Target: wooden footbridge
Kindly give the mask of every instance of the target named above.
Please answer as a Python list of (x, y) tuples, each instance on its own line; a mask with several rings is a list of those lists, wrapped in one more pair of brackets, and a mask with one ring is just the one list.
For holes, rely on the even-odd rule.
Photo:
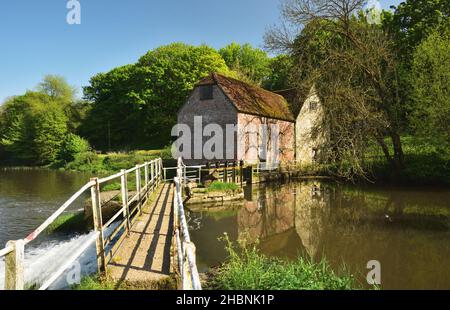
[[(90, 236), (62, 265), (57, 267), (53, 274), (39, 285), (40, 290), (46, 290), (69, 269), (87, 249), (95, 243), (99, 273), (107, 275), (119, 284), (123, 282), (143, 288), (153, 288), (155, 283), (169, 277), (176, 277), (179, 289), (192, 290), (201, 290), (201, 285), (195, 259), (195, 247), (190, 238), (183, 205), (182, 190), (184, 184), (188, 179), (189, 169), (193, 180), (200, 174), (201, 167), (186, 167), (179, 159), (177, 167), (164, 168), (160, 158), (128, 170), (123, 170), (119, 173), (105, 178), (93, 178), (67, 201), (39, 227), (24, 239), (8, 242), (5, 248), (0, 250), (0, 258), (5, 256), (5, 289), (20, 290), (26, 286), (24, 275), (24, 258), (25, 246), (34, 240), (51, 224), (78, 199), (90, 191), (94, 229)], [(102, 189), (106, 184), (120, 180), (120, 194), (115, 197), (121, 205), (120, 210), (107, 220), (103, 220), (104, 213), (102, 195)], [(168, 170), (174, 170), (175, 177), (168, 182), (166, 175)]]

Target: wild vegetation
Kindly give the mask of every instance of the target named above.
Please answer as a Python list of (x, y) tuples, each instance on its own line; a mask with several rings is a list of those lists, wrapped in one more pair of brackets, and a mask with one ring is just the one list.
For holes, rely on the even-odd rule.
[[(407, 1), (399, 5), (393, 13), (383, 12), (379, 23), (373, 23), (372, 12), (364, 14), (365, 0), (324, 1), (320, 0), (285, 0), (282, 7), (283, 25), (267, 32), (265, 40), (269, 50), (287, 52), (293, 62), (290, 78), (291, 84), (297, 91), (300, 97), (306, 95), (314, 85), (321, 100), (324, 111), (323, 121), (316, 124), (315, 133), (327, 131), (330, 135), (320, 152), (338, 176), (350, 179), (369, 176), (371, 149), (376, 144), (394, 177), (400, 178), (411, 161), (405, 159), (402, 136), (407, 135), (419, 139), (422, 133), (426, 132), (427, 143), (440, 148), (448, 166), (448, 111), (450, 103), (449, 84), (449, 46), (448, 42), (449, 14), (448, 1)], [(437, 43), (437, 48), (432, 48), (430, 40)], [(293, 110), (299, 111), (300, 106), (292, 106)]]
[(244, 44), (232, 43), (218, 50), (205, 45), (198, 46), (176, 43), (154, 49), (145, 54), (135, 63), (122, 66), (93, 76), (83, 91), (83, 100), (77, 99), (74, 89), (61, 77), (49, 75), (32, 91), (8, 99), (0, 108), (0, 164), (49, 166), (97, 173), (115, 171), (157, 154), (145, 155), (134, 150), (164, 149), (163, 155), (169, 158), (170, 131), (176, 120), (177, 112), (198, 80), (215, 71), (272, 90), (296, 89), (299, 104), (290, 106), (294, 113), (298, 112), (306, 95), (314, 84), (324, 108), (324, 120), (316, 126), (315, 132), (326, 129), (330, 136), (320, 151), (323, 156), (327, 173), (350, 180), (387, 178), (418, 182), (450, 182), (448, 174), (450, 158), (450, 93), (449, 9), (448, 0), (404, 1), (392, 11), (381, 12), (380, 23), (374, 23), (373, 12), (364, 12), (365, 0), (326, 1), (322, 0), (284, 0), (282, 7), (282, 25), (268, 31), (264, 39), (268, 50), (279, 54), (271, 58), (266, 51)]
[(262, 255), (255, 245), (247, 246), (243, 245), (237, 248), (225, 237), (227, 251), (229, 256), (227, 260), (215, 273), (208, 285), (209, 289), (236, 290), (346, 290), (358, 288), (353, 277), (344, 271), (340, 274), (335, 273), (330, 266), (325, 260), (317, 263), (300, 258), (294, 261), (285, 261), (278, 258), (272, 258)]

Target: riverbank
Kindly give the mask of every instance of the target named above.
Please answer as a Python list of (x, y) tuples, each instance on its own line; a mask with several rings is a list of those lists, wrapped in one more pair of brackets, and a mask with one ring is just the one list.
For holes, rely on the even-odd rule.
[[(444, 147), (439, 147), (422, 140), (409, 136), (403, 136), (402, 142), (405, 159), (405, 168), (394, 175), (392, 168), (384, 156), (375, 145), (370, 151), (365, 162), (367, 173), (366, 177), (356, 177), (352, 182), (365, 183), (388, 183), (402, 185), (417, 185), (450, 186), (450, 151)], [(40, 168), (87, 173), (93, 175), (103, 175), (116, 173), (122, 169), (127, 169), (141, 163), (161, 157), (167, 165), (176, 166), (176, 160), (172, 158), (171, 147), (163, 149), (153, 150), (141, 150), (126, 152), (116, 152), (104, 154), (100, 154), (93, 152), (85, 152), (77, 154), (71, 162), (57, 162)], [(327, 177), (343, 182), (349, 182), (349, 180), (340, 178), (336, 167), (329, 165), (313, 165), (302, 167), (296, 167), (296, 175), (302, 176)], [(39, 169), (39, 167), (26, 167), (4, 166), (0, 164), (0, 169), (24, 169), (28, 170)]]

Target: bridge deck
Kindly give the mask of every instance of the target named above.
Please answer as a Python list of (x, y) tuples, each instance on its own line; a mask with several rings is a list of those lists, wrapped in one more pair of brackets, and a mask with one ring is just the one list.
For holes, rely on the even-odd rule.
[(120, 282), (138, 283), (158, 281), (170, 274), (170, 253), (173, 231), (173, 217), (172, 206), (174, 191), (173, 184), (163, 184), (153, 197), (157, 197), (143, 208), (143, 213), (132, 226), (129, 235), (124, 238), (108, 267), (108, 273), (111, 278)]

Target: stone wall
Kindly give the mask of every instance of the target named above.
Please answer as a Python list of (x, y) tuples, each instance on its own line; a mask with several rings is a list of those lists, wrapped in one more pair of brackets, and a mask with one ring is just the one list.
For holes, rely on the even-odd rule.
[(325, 136), (323, 132), (315, 130), (320, 124), (321, 126), (323, 111), (320, 100), (313, 87), (310, 94), (303, 105), (296, 121), (296, 142), (296, 163), (303, 165), (310, 165), (320, 160), (320, 150), (324, 142)]
[[(201, 116), (203, 120), (203, 128), (209, 124), (219, 124), (226, 138), (226, 125), (229, 124), (237, 124), (237, 111), (233, 104), (229, 100), (218, 86), (214, 84), (213, 89), (213, 100), (200, 100), (200, 91), (198, 87), (194, 89), (194, 90), (187, 102), (180, 110), (178, 114), (178, 124), (185, 124), (189, 126), (192, 134), (191, 141), (192, 159), (185, 159), (185, 164), (190, 165), (204, 164), (206, 160), (211, 160), (203, 157), (199, 158), (194, 158), (194, 116)], [(226, 145), (226, 139), (223, 141), (224, 159), (232, 161), (235, 160), (236, 152), (232, 151), (236, 149), (236, 133), (233, 136), (233, 145)], [(200, 137), (202, 148), (211, 137)]]
[[(255, 164), (259, 161), (261, 153), (260, 147), (265, 144), (261, 141), (266, 140), (266, 162), (270, 164), (278, 161), (284, 163), (294, 161), (295, 157), (295, 124), (287, 121), (277, 120), (259, 116), (238, 113), (238, 125), (240, 129), (239, 141), (240, 151), (239, 157), (243, 159), (246, 163)], [(261, 133), (261, 125), (267, 126), (267, 139), (264, 139)], [(278, 142), (274, 142), (271, 137), (279, 137)], [(256, 139), (255, 143), (250, 143), (250, 139)], [(277, 127), (278, 129), (278, 134), (272, 129)], [(256, 144), (258, 147), (251, 147)], [(251, 134), (255, 138), (250, 138)], [(253, 130), (257, 127), (256, 132)]]

